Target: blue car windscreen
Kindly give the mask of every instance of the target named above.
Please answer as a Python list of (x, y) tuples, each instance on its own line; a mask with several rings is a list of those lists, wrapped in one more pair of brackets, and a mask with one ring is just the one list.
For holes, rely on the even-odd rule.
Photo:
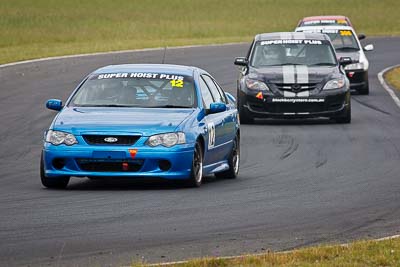
[(191, 108), (196, 107), (197, 103), (193, 80), (191, 76), (157, 73), (128, 72), (124, 73), (109, 73), (95, 74), (90, 76), (74, 95), (68, 104), (69, 106), (90, 107), (142, 107), (155, 108), (159, 107), (170, 108)]

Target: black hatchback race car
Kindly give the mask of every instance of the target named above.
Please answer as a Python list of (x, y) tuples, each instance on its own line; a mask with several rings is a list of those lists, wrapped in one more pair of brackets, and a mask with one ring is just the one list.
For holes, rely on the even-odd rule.
[(351, 57), (337, 59), (334, 49), (327, 35), (316, 33), (267, 33), (256, 35), (247, 54), (247, 57), (239, 57), (235, 59), (235, 65), (242, 66), (237, 83), (237, 97), (240, 121), (245, 124), (253, 123), (255, 118), (296, 118), (325, 117), (333, 119), (339, 123), (351, 123), (351, 110), (349, 82), (342, 67), (352, 63)]

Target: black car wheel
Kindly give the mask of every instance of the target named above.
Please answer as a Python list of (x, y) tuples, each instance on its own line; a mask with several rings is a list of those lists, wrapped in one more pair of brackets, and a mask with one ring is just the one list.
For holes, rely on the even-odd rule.
[(69, 183), (70, 177), (68, 176), (55, 177), (51, 178), (45, 176), (44, 166), (43, 153), (44, 152), (42, 152), (40, 164), (40, 176), (43, 187), (44, 186), (48, 188), (55, 189), (65, 189)]
[(238, 89), (238, 95), (237, 93), (238, 99), (238, 106), (240, 123), (243, 124), (253, 124), (254, 122), (254, 118), (252, 118), (249, 114), (247, 110), (244, 106), (245, 101), (246, 103), (245, 97), (241, 96)]
[(203, 154), (201, 145), (198, 141), (195, 146), (193, 157), (192, 168), (190, 177), (186, 184), (190, 187), (200, 187), (202, 182), (203, 168)]
[(344, 110), (343, 115), (334, 118), (334, 120), (338, 123), (342, 123), (344, 124), (351, 123), (351, 103), (349, 103), (348, 107)]
[(237, 135), (234, 140), (232, 150), (228, 160), (229, 169), (225, 171), (221, 172), (215, 174), (216, 177), (220, 178), (224, 178), (233, 179), (237, 177), (239, 172), (240, 156), (240, 139), (238, 135)]
[(368, 80), (366, 84), (366, 85), (360, 89), (357, 90), (357, 92), (361, 95), (369, 95), (369, 85)]

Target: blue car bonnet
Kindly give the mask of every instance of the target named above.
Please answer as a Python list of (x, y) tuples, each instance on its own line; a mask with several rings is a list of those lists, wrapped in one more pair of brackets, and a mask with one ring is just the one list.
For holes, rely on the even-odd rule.
[(54, 122), (53, 129), (69, 132), (78, 135), (89, 132), (115, 132), (137, 133), (144, 136), (148, 136), (160, 133), (173, 132), (182, 121), (186, 119), (189, 115), (193, 113), (194, 109), (171, 109), (149, 108), (94, 108), (66, 107), (61, 112)]

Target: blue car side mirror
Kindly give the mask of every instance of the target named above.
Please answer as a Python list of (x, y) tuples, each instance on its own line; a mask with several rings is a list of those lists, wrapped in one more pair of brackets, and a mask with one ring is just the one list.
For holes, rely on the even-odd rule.
[(215, 103), (211, 103), (210, 106), (209, 113), (217, 113), (221, 112), (226, 111), (227, 108), (225, 103), (219, 102)]
[(53, 110), (59, 111), (63, 108), (62, 104), (62, 101), (57, 99), (49, 99), (46, 103), (46, 108)]

